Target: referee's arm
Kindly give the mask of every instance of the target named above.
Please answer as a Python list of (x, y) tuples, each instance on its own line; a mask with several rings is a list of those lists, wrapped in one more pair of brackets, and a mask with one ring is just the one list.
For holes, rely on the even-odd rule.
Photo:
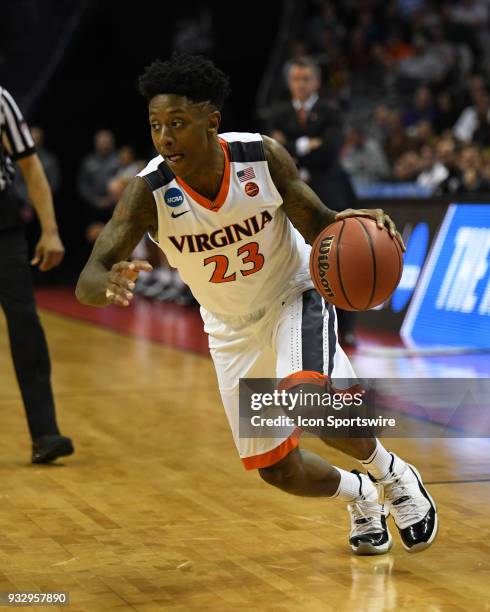
[(26, 183), (29, 197), (39, 219), (42, 234), (58, 234), (58, 229), (55, 216), (51, 190), (38, 155), (35, 152), (16, 160)]
[(17, 163), (26, 183), (29, 197), (39, 219), (41, 230), (41, 235), (36, 247), (31, 263), (38, 266), (43, 272), (59, 265), (64, 255), (64, 248), (59, 236), (51, 190), (41, 163), (36, 151), (30, 132), (14, 99), (4, 88), (2, 94), (2, 103), (5, 120), (4, 140), (8, 153)]

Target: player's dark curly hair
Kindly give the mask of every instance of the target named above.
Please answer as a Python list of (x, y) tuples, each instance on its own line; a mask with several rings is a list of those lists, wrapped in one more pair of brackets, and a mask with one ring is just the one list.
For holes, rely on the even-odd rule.
[(174, 94), (184, 96), (193, 102), (202, 102), (209, 101), (220, 110), (230, 92), (229, 81), (228, 77), (207, 58), (203, 56), (174, 53), (170, 60), (164, 61), (158, 59), (145, 68), (144, 72), (139, 78), (138, 83), (139, 91), (149, 102), (154, 96), (162, 94)]

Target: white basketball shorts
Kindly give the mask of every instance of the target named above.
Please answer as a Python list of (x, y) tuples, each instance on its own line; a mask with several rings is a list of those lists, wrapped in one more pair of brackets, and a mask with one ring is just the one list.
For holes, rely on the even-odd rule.
[(274, 438), (239, 438), (239, 378), (284, 378), (298, 372), (316, 372), (335, 378), (355, 378), (355, 373), (346, 355), (337, 341), (337, 321), (334, 307), (326, 303), (315, 290), (311, 289), (249, 315), (234, 317), (217, 316), (201, 308), (201, 313), (209, 339), (209, 345), (217, 376), (220, 393), (238, 452), (246, 469), (254, 469), (274, 465), (298, 445), (298, 432), (293, 426), (286, 437)]

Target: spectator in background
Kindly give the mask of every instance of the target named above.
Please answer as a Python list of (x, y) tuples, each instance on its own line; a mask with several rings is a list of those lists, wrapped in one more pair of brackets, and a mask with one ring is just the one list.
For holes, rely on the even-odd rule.
[(440, 63), (444, 65), (446, 76), (450, 76), (456, 68), (457, 62), (457, 53), (455, 45), (447, 38), (441, 21), (439, 18), (427, 28), (430, 40), (429, 47), (430, 52), (439, 59)]
[(421, 149), (419, 159), (419, 166), (420, 174), (418, 175), (416, 180), (417, 184), (435, 190), (449, 175), (449, 171), (436, 156), (436, 153), (433, 147), (429, 145), (424, 145)]
[(480, 0), (458, 0), (458, 2), (453, 4), (450, 10), (451, 20), (455, 23), (463, 24), (472, 28), (479, 29), (484, 29), (488, 24), (488, 7), (487, 3)]
[(130, 145), (123, 145), (117, 152), (119, 163), (118, 168), (113, 177), (108, 181), (107, 188), (108, 194), (111, 201), (110, 205), (111, 210), (119, 200), (130, 179), (135, 177), (137, 173), (145, 167), (146, 162), (143, 160), (136, 159), (134, 148)]
[(401, 29), (397, 24), (392, 29), (388, 29), (385, 41), (381, 46), (381, 50), (384, 63), (387, 69), (390, 69), (401, 61), (411, 57), (413, 50), (413, 46), (404, 40)]
[(86, 206), (85, 210), (86, 226), (86, 236), (89, 243), (93, 242), (94, 235), (98, 235), (96, 228), (106, 223), (111, 217), (114, 204), (113, 198), (109, 192), (109, 183), (120, 168), (120, 161), (115, 149), (115, 142), (113, 133), (108, 130), (100, 130), (95, 133), (94, 140), (94, 151), (83, 158), (78, 175), (78, 191)]
[(441, 134), (446, 130), (452, 129), (459, 115), (458, 110), (451, 95), (448, 92), (444, 91), (438, 94), (436, 100), (436, 110), (433, 122), (434, 129), (437, 134)]
[(414, 182), (416, 179), (420, 171), (420, 161), (416, 152), (412, 151), (409, 151), (404, 153), (395, 161), (392, 180), (396, 182)]
[(45, 134), (43, 128), (36, 126), (31, 126), (31, 133), (36, 149), (37, 154), (41, 162), (53, 195), (57, 195), (61, 185), (59, 161), (56, 155), (44, 147)]
[(318, 92), (321, 84), (319, 67), (311, 58), (300, 58), (292, 61), (287, 68), (287, 78), (290, 100), (272, 107), (268, 114), (266, 132), (286, 147), (298, 164), (301, 176), (332, 209), (339, 210), (354, 206), (356, 199), (348, 176), (340, 164), (340, 152), (344, 141), (343, 120), (339, 111), (329, 102), (320, 98)]
[(488, 39), (488, 6), (487, 2), (479, 0), (458, 0), (457, 2), (447, 3), (444, 9), (450, 23), (450, 29), (449, 33), (452, 39), (465, 43), (470, 48), (475, 60), (477, 70), (480, 66), (483, 52), (487, 43), (485, 39)]
[(138, 159), (137, 160), (134, 148), (130, 145), (122, 145), (118, 151), (119, 166), (113, 178), (121, 178), (126, 177), (133, 178), (141, 170), (145, 167), (146, 163), (144, 160)]
[(363, 125), (359, 122), (350, 125), (348, 129), (345, 143), (342, 152), (341, 161), (343, 168), (347, 171), (351, 178), (356, 183), (367, 183), (381, 181), (387, 178), (390, 173), (390, 169), (389, 164), (381, 145), (376, 139), (368, 136)]
[(473, 139), (475, 132), (480, 126), (481, 121), (487, 122), (490, 118), (490, 97), (487, 91), (475, 92), (473, 105), (464, 109), (458, 119), (453, 129), (454, 134), (457, 139), (465, 143), (470, 143)]
[(427, 145), (434, 145), (436, 138), (432, 125), (429, 121), (421, 120), (414, 126), (408, 130), (407, 129), (408, 134), (411, 139), (412, 148), (419, 150), (422, 146)]
[(441, 138), (436, 145), (436, 156), (438, 161), (441, 162), (448, 171), (448, 178), (455, 176), (459, 172), (458, 163), (458, 155), (455, 140), (452, 136)]
[[(123, 145), (117, 152), (119, 162), (118, 167), (114, 175), (108, 182), (106, 187), (109, 201), (103, 210), (103, 216), (112, 214), (115, 205), (121, 198), (125, 188), (129, 182), (145, 165), (144, 160), (137, 160), (134, 149), (131, 145)], [(107, 220), (98, 218), (92, 221), (88, 227), (86, 233), (86, 237), (89, 243), (93, 244), (102, 230)]]
[(389, 112), (387, 118), (388, 134), (384, 143), (384, 149), (389, 161), (392, 165), (397, 161), (402, 154), (414, 148), (414, 145), (412, 140), (407, 133), (403, 125), (400, 112), (394, 110)]
[(448, 71), (448, 67), (441, 58), (439, 54), (431, 49), (426, 38), (422, 34), (418, 33), (414, 36), (413, 43), (413, 55), (401, 61), (397, 67), (397, 87), (402, 92), (406, 92), (411, 91), (413, 87), (421, 85), (427, 85), (441, 83), (444, 79)]
[(416, 89), (411, 106), (403, 115), (403, 122), (406, 127), (410, 127), (416, 124), (420, 121), (424, 120), (432, 123), (435, 118), (435, 110), (433, 104), (432, 94), (429, 88), (425, 86), (421, 86)]
[(439, 187), (437, 191), (437, 195), (447, 194), (468, 193), (486, 193), (490, 192), (490, 186), (485, 179), (481, 171), (481, 161), (479, 149), (475, 145), (469, 144), (463, 147), (459, 155), (457, 172), (447, 178)]
[[(313, 44), (315, 52), (324, 49), (324, 35), (325, 31), (330, 32), (336, 41), (342, 41), (346, 34), (346, 29), (344, 25), (339, 19), (337, 14), (337, 10), (334, 3), (328, 1), (323, 4), (319, 13), (311, 18), (308, 25), (308, 38)], [(291, 57), (303, 57), (307, 55), (305, 46), (301, 56), (296, 55)]]
[(379, 105), (374, 110), (372, 118), (368, 126), (370, 135), (383, 145), (383, 147), (392, 130), (391, 117), (391, 111), (386, 105)]
[[(266, 132), (285, 146), (297, 163), (301, 176), (330, 208), (337, 211), (356, 207), (356, 198), (348, 175), (342, 167), (340, 161), (340, 153), (344, 142), (343, 121), (340, 112), (328, 102), (318, 97), (321, 83), (319, 66), (310, 58), (293, 59), (287, 67), (287, 77), (290, 99), (270, 109)], [(340, 339), (345, 346), (354, 346), (356, 342), (354, 334), (355, 313), (338, 310)]]
[(490, 156), (487, 151), (487, 154), (484, 155), (482, 159), (481, 166), (481, 174), (485, 182), (490, 186)]
[(477, 126), (474, 132), (471, 141), (483, 148), (490, 146), (490, 96), (487, 94), (483, 94), (478, 97), (475, 104)]
[(348, 37), (347, 58), (353, 71), (357, 71), (359, 79), (366, 76), (366, 70), (369, 74), (373, 67), (373, 61), (372, 46), (368, 43), (366, 32), (362, 27), (358, 25), (349, 33)]
[(115, 141), (113, 133), (109, 130), (100, 130), (95, 133), (94, 140), (94, 151), (86, 156), (82, 161), (78, 177), (78, 191), (85, 203), (95, 210), (101, 210), (111, 205), (112, 201), (108, 193), (108, 184), (110, 180), (116, 173), (120, 166), (119, 158), (115, 150)]
[(481, 156), (478, 147), (474, 145), (467, 145), (462, 148), (459, 158), (459, 167), (461, 175), (461, 184), (459, 188), (459, 192), (489, 193), (490, 189), (481, 172)]

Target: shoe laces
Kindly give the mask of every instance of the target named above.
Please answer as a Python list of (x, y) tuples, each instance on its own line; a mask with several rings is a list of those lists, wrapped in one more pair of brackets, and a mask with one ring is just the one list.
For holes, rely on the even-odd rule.
[(383, 506), (375, 501), (359, 500), (348, 505), (351, 516), (352, 529), (351, 530), (351, 537), (376, 533), (380, 533), (384, 531), (381, 519), (384, 514)]
[(425, 498), (422, 494), (414, 495), (410, 490), (411, 483), (404, 483), (401, 476), (397, 476), (383, 481), (383, 485), (385, 498), (389, 503), (389, 510), (396, 520), (397, 527), (404, 528), (420, 521), (424, 517), (427, 512), (427, 503)]

